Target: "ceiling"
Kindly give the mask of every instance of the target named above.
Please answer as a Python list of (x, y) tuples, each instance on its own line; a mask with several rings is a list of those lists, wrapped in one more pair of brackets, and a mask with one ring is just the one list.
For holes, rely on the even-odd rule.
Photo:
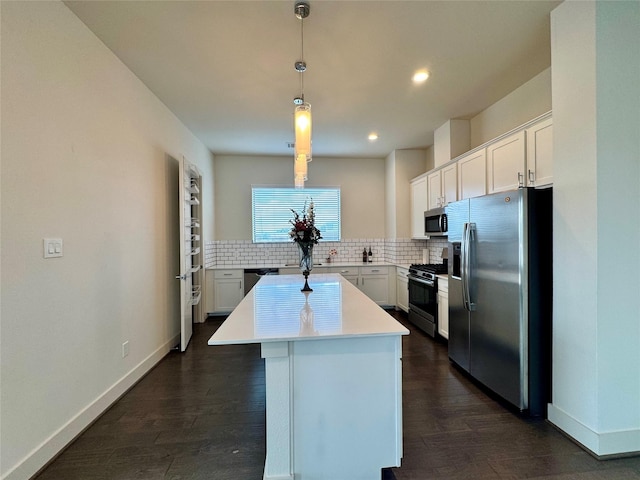
[[(451, 118), (470, 118), (550, 66), (550, 34), (549, 13), (560, 1), (386, 1), (310, 0), (311, 15), (304, 21), (305, 98), (313, 107), (313, 156), (384, 157), (394, 149), (429, 147), (433, 142), (433, 131)], [(301, 55), (300, 21), (294, 15), (294, 1), (81, 1), (64, 2), (214, 154), (239, 154), (294, 155), (287, 144), (293, 141), (293, 98), (300, 94), (300, 75), (293, 67)], [(432, 74), (423, 85), (414, 85), (410, 79), (416, 69), (427, 68)], [(373, 143), (366, 138), (374, 130), (380, 137)]]

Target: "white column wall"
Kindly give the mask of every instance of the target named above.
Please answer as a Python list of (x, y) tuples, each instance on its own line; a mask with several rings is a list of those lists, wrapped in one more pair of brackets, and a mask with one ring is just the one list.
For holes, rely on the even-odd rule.
[(554, 126), (554, 315), (553, 338), (553, 398), (549, 408), (549, 419), (597, 455), (605, 455), (640, 450), (640, 314), (636, 304), (640, 291), (640, 151), (639, 56), (632, 48), (640, 37), (640, 5), (636, 2), (565, 2), (552, 12), (552, 95)]
[[(635, 445), (635, 450), (640, 451), (640, 309), (637, 302), (640, 298), (640, 3), (636, 1), (621, 2), (597, 2), (596, 7), (597, 151), (598, 163), (597, 187), (598, 193), (598, 325), (599, 426), (602, 432), (620, 432), (623, 438), (629, 437), (620, 446)], [(618, 442), (613, 438), (611, 448), (618, 450)], [(603, 446), (609, 449), (610, 441), (606, 439)]]

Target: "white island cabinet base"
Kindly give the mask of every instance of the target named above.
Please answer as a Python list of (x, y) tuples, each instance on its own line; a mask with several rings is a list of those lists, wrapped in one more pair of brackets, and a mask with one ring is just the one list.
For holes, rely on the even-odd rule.
[(265, 360), (267, 445), (264, 480), (324, 480), (329, 479), (380, 480), (382, 468), (400, 466), (402, 454), (401, 336), (409, 331), (337, 273), (316, 276), (308, 282), (315, 291), (306, 295), (298, 292), (303, 283), (301, 275), (265, 276), (260, 281), (209, 340), (209, 344), (261, 343), (262, 356)]

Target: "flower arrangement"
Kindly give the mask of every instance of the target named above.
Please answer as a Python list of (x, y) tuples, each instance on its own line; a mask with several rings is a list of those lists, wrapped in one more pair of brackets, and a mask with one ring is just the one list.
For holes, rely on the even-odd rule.
[(315, 220), (314, 205), (312, 199), (307, 207), (305, 202), (302, 218), (295, 210), (291, 209), (294, 215), (294, 219), (288, 221), (293, 225), (289, 236), (297, 243), (310, 243), (317, 244), (322, 237), (320, 231), (314, 225)]
[(335, 248), (331, 248), (328, 253), (327, 262), (330, 263), (334, 260), (333, 259), (337, 254), (338, 253), (336, 249)]

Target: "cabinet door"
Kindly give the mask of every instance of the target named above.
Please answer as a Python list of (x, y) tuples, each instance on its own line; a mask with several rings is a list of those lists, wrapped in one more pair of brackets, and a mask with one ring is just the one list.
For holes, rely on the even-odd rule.
[(432, 173), (427, 176), (427, 181), (428, 203), (427, 209), (429, 210), (443, 206), (442, 205), (441, 176), (441, 171), (439, 170)]
[(346, 279), (354, 285), (359, 287), (359, 271), (358, 267), (350, 266), (344, 267), (331, 267), (329, 270), (330, 273), (338, 273), (342, 275)]
[(215, 307), (216, 311), (232, 311), (240, 302), (244, 296), (243, 285), (243, 279), (215, 279)]
[(214, 288), (215, 290), (214, 270), (206, 270), (205, 275), (205, 283), (206, 287), (205, 296), (205, 312), (210, 313), (215, 311), (215, 295)]
[(343, 274), (342, 276), (347, 280), (354, 285), (359, 288), (359, 276), (357, 275), (353, 275)]
[(443, 205), (447, 205), (447, 204), (458, 200), (457, 168), (457, 164), (455, 163), (447, 167), (446, 167), (441, 170), (441, 181), (443, 201)]
[(388, 304), (388, 275), (365, 275), (360, 277), (360, 287), (361, 291), (378, 304)]
[(462, 158), (458, 161), (458, 192), (460, 200), (485, 195), (486, 193), (486, 150), (484, 149), (470, 154)]
[(438, 292), (437, 298), (438, 300), (438, 333), (444, 338), (448, 339), (449, 322), (448, 301), (448, 293), (444, 293)]
[(549, 185), (553, 183), (553, 152), (552, 148), (553, 138), (552, 119), (549, 118), (531, 127), (526, 130), (527, 150), (527, 186), (538, 186)]
[(524, 131), (520, 131), (495, 143), (488, 146), (487, 152), (488, 189), (490, 194), (491, 193), (516, 189), (524, 185), (525, 180), (524, 176), (525, 172), (525, 135)]
[(406, 275), (398, 274), (396, 281), (396, 285), (397, 307), (408, 313), (408, 280)]
[(411, 182), (411, 228), (412, 238), (425, 238), (424, 219), (424, 211), (428, 209), (427, 182), (427, 178), (425, 176)]

